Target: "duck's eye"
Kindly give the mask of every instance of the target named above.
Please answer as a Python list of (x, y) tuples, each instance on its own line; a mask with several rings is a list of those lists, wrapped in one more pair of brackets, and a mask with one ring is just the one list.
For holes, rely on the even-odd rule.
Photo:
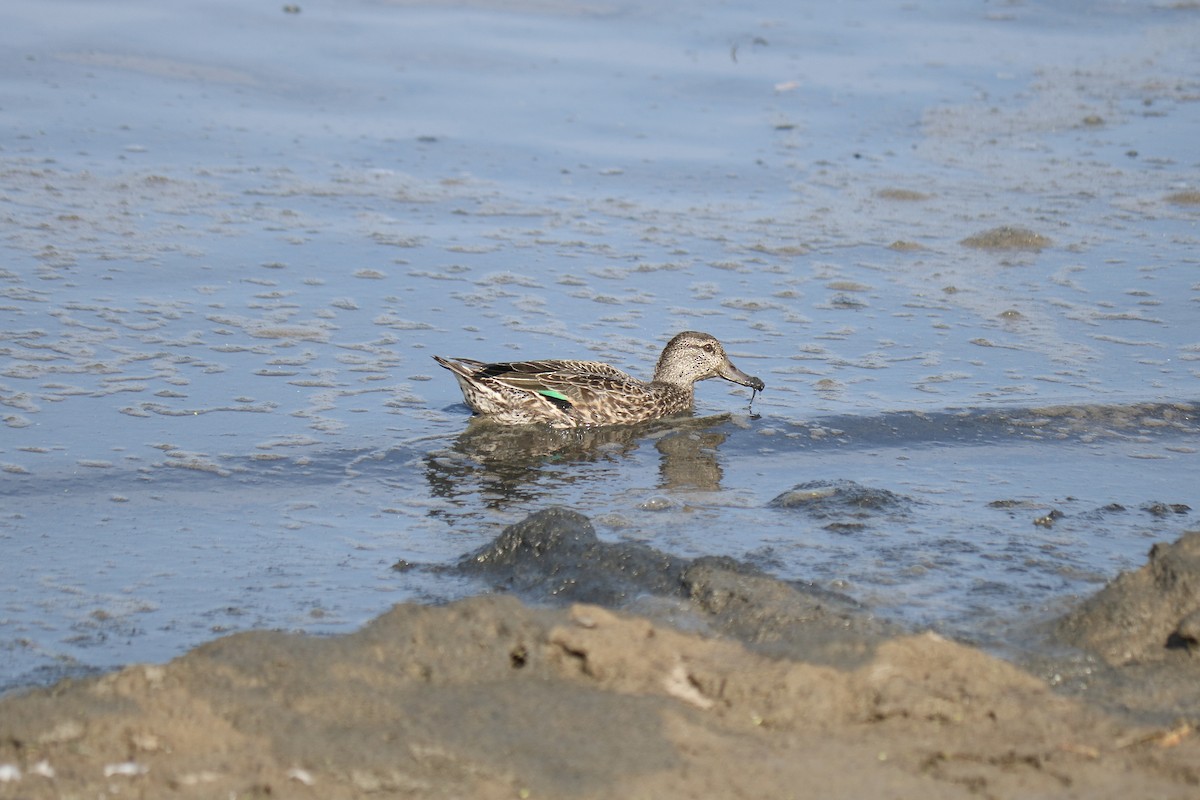
[(714, 345), (711, 343), (706, 343), (702, 345), (702, 349), (708, 353), (714, 353), (715, 351)]

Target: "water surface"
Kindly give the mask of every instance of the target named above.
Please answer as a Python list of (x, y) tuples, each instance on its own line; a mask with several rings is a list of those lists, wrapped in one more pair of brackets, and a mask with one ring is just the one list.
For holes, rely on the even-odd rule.
[[(0, 497), (0, 685), (22, 685), (78, 669), (169, 657), (220, 632), (256, 627), (346, 631), (400, 600), (444, 600), (483, 588), (393, 563), (446, 563), (537, 508), (562, 503), (592, 516), (603, 537), (632, 539), (684, 554), (721, 553), (749, 559), (782, 576), (840, 590), (904, 620), (999, 645), (1006, 627), (1141, 562), (1149, 545), (1194, 525), (1200, 357), (1197, 162), (1200, 15), (1186, 7), (1052, 3), (970, 8), (945, 2), (795, 9), (791, 3), (618, 5), (347, 3), (292, 12), (237, 3), (15, 2), (0, 38)], [(768, 383), (748, 413), (749, 391), (714, 381), (700, 386), (698, 412), (712, 423), (567, 446), (478, 438), (452, 380), (428, 356), (600, 358), (645, 376), (669, 335), (687, 327), (717, 334), (743, 369)], [(811, 481), (847, 481), (895, 499), (858, 515), (769, 506), (776, 496)]]

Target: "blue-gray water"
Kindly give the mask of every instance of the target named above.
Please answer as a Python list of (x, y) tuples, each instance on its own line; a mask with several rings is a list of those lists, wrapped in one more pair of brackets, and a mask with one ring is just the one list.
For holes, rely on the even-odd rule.
[[(1200, 514), (1200, 434), (1191, 402), (1200, 399), (1200, 170), (1194, 132), (1200, 128), (1200, 13), (1184, 4), (743, 3), (582, 4), (353, 2), (299, 6), (209, 2), (9, 0), (0, 39), (0, 687), (42, 680), (66, 670), (170, 657), (220, 632), (257, 627), (346, 631), (398, 601), (454, 598), (482, 587), (391, 566), (398, 560), (444, 564), (538, 507), (562, 503), (590, 515), (604, 538), (630, 538), (683, 554), (722, 553), (753, 560), (776, 574), (843, 591), (900, 618), (981, 641), (1140, 562), (1152, 541), (1174, 538)], [(664, 340), (685, 327), (717, 334), (743, 369), (768, 383), (747, 416), (748, 391), (715, 381), (700, 385), (698, 413), (735, 416), (691, 435), (606, 443), (586, 456), (497, 457), (473, 448), (456, 384), (429, 356), (601, 358), (646, 376)], [(902, 499), (860, 520), (830, 520), (766, 504), (796, 483), (846, 479)], [(980, 249), (962, 241), (1006, 225), (1048, 238), (1039, 249)]]

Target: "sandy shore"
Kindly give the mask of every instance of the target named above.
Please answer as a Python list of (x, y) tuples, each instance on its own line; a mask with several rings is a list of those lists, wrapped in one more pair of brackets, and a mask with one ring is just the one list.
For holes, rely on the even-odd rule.
[[(215, 640), (165, 665), (136, 665), (96, 679), (69, 681), (0, 700), (0, 797), (359, 797), (777, 797), (1132, 797), (1193, 798), (1200, 792), (1200, 736), (1195, 735), (1200, 668), (1190, 652), (1200, 534), (1189, 534), (1175, 544), (1157, 546), (1146, 567), (1120, 577), (1059, 624), (1059, 637), (1093, 649), (1094, 655), (1061, 662), (1091, 665), (1092, 685), (1068, 679), (1077, 696), (1065, 696), (1029, 671), (933, 634), (898, 633), (836, 597), (816, 595), (721, 560), (665, 563), (668, 572), (680, 568), (678, 597), (639, 598), (640, 615), (589, 604), (531, 605), (504, 593), (441, 606), (399, 605), (354, 634), (326, 638), (271, 632), (242, 633)], [(597, 543), (585, 517), (552, 509), (511, 527), (491, 547), (463, 558), (462, 568), (489, 568), (540, 563), (548, 580), (557, 586), (570, 563), (604, 572), (623, 546)], [(1119, 687), (1155, 674), (1154, 690), (1138, 693)], [(628, 564), (657, 552), (637, 546)]]

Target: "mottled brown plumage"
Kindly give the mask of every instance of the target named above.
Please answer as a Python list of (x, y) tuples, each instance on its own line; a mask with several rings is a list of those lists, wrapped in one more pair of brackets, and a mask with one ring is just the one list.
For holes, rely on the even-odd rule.
[(707, 333), (686, 331), (673, 337), (661, 353), (651, 382), (642, 381), (603, 362), (572, 360), (545, 360), (493, 363), (433, 356), (438, 363), (453, 373), (460, 384), (466, 404), (478, 413), (504, 424), (547, 423), (556, 428), (634, 423), (692, 411), (695, 381), (718, 377), (762, 391), (765, 385), (759, 378), (747, 375), (732, 364), (719, 341)]

